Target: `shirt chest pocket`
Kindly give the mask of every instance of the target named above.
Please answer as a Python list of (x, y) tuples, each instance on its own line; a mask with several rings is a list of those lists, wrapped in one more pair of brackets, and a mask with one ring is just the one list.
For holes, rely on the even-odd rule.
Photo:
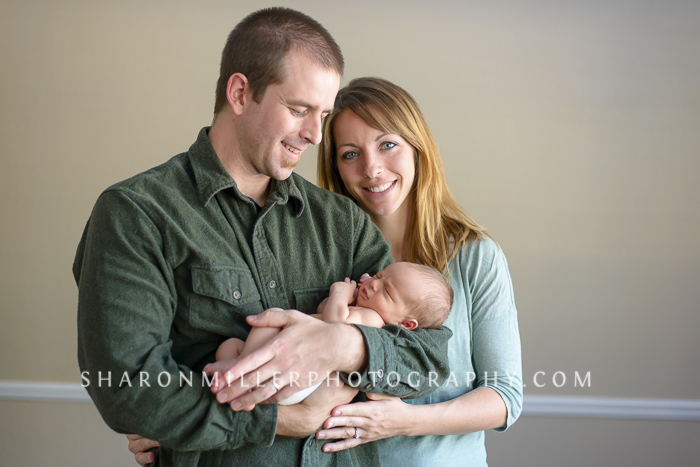
[(249, 327), (245, 321), (245, 316), (262, 313), (263, 309), (260, 296), (256, 287), (249, 269), (241, 266), (203, 266), (192, 268), (192, 294), (188, 313), (190, 324), (197, 329), (205, 330), (218, 334), (237, 337), (240, 333), (246, 334)]
[(320, 288), (307, 289), (301, 290), (297, 290), (293, 292), (295, 300), (295, 308), (307, 314), (315, 314), (317, 311), (317, 307), (322, 300), (328, 297), (330, 289), (329, 287), (322, 287)]

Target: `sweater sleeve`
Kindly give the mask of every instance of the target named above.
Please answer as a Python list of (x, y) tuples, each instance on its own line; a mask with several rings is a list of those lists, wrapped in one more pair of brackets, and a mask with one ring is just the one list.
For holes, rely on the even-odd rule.
[(463, 254), (469, 249), (469, 259), (461, 264), (466, 270), (463, 275), (470, 282), (464, 286), (469, 288), (472, 299), (472, 331), (473, 359), (476, 376), (476, 386), (492, 387), (502, 398), (507, 408), (507, 423), (496, 431), (505, 431), (521, 414), (523, 400), (521, 350), (516, 308), (514, 300), (512, 284), (506, 259), (500, 247), (490, 239), (486, 238), (463, 247)]
[[(276, 423), (276, 405), (259, 405), (251, 412), (234, 412), (227, 406), (218, 403), (198, 372), (194, 372), (174, 360), (170, 350), (173, 343), (170, 338), (172, 323), (178, 305), (172, 269), (167, 260), (166, 249), (158, 228), (146, 211), (146, 205), (119, 191), (107, 191), (97, 202), (79, 245), (73, 270), (79, 289), (78, 320), (78, 353), (81, 372), (89, 381), (88, 391), (105, 422), (115, 431), (123, 433), (137, 433), (160, 442), (164, 446), (181, 451), (196, 451), (220, 448), (233, 449), (245, 444), (269, 445), (273, 442)], [(183, 382), (182, 373), (191, 383)]]

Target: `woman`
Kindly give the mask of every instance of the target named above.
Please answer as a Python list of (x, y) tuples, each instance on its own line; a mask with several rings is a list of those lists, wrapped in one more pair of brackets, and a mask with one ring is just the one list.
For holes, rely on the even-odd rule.
[[(347, 438), (325, 446), (329, 450), (347, 449), (362, 443), (379, 440), (380, 459), (384, 465), (486, 465), (483, 430), (492, 428), (502, 432), (518, 418), (522, 405), (522, 385), (519, 335), (511, 282), (505, 258), (499, 246), (458, 205), (447, 187), (438, 148), (419, 108), (411, 96), (401, 88), (385, 80), (374, 78), (360, 78), (353, 81), (337, 95), (334, 111), (325, 119), (323, 140), (318, 157), (319, 183), (321, 187), (352, 197), (369, 215), (392, 245), (391, 253), (396, 261), (411, 261), (435, 267), (449, 277), (455, 293), (454, 305), (446, 324), (455, 333), (449, 342), (450, 379), (428, 397), (414, 400), (386, 399), (340, 406), (316, 436), (323, 439)], [(349, 437), (346, 427), (356, 427), (359, 438)], [(408, 440), (398, 435), (419, 437)]]
[[(519, 335), (511, 282), (505, 258), (500, 248), (458, 205), (448, 189), (438, 148), (419, 108), (411, 96), (400, 87), (379, 78), (360, 78), (353, 81), (339, 92), (333, 112), (325, 119), (323, 142), (318, 155), (319, 186), (353, 198), (366, 211), (392, 245), (391, 253), (395, 260), (426, 264), (444, 272), (450, 279), (455, 295), (453, 308), (445, 324), (455, 333), (449, 342), (450, 378), (427, 398), (405, 400), (368, 395), (371, 401), (338, 406), (315, 437), (321, 439), (339, 439), (324, 446), (326, 452), (347, 449), (362, 443), (378, 441), (381, 465), (485, 465), (484, 429), (503, 431), (518, 418), (522, 405), (522, 385)], [(147, 460), (147, 453), (137, 452), (152, 446), (134, 435), (130, 447), (139, 462)]]

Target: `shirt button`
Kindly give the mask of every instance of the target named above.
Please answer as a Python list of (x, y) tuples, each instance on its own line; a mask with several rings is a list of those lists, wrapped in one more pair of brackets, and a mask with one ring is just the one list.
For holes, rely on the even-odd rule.
[(269, 288), (272, 289), (276, 288), (276, 282), (273, 280), (271, 280), (268, 285), (269, 285)]
[(382, 379), (384, 375), (383, 368), (382, 370), (381, 368), (377, 370), (377, 377), (381, 379), (381, 377)]
[(233, 298), (237, 300), (241, 298), (242, 295), (240, 291), (237, 290), (233, 292)]

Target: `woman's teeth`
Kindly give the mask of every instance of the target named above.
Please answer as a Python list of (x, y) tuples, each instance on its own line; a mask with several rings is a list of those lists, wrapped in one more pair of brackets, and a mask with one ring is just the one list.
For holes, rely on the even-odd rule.
[(378, 193), (386, 191), (386, 190), (392, 186), (394, 182), (393, 181), (382, 185), (373, 187), (366, 187), (367, 190), (374, 193)]

